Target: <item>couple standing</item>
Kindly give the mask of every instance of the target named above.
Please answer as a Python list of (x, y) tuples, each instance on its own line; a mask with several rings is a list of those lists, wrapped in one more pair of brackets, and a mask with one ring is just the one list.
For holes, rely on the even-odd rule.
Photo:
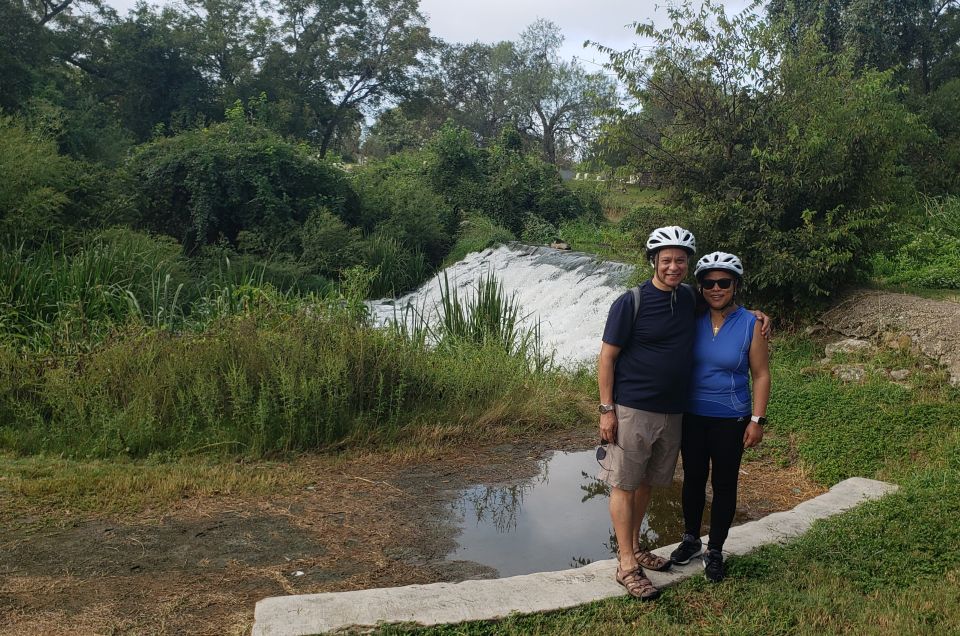
[[(744, 448), (754, 446), (762, 439), (770, 387), (765, 315), (752, 313), (737, 305), (734, 299), (744, 271), (738, 257), (718, 251), (702, 257), (696, 265), (697, 290), (683, 283), (696, 248), (694, 236), (683, 228), (673, 226), (655, 229), (646, 243), (647, 255), (654, 270), (652, 278), (613, 302), (605, 327), (598, 366), (600, 402), (601, 466), (600, 478), (611, 486), (610, 513), (620, 552), (616, 580), (633, 596), (648, 601), (660, 595), (643, 570), (665, 571), (674, 563), (683, 565), (702, 552), (700, 536), (707, 478), (712, 464), (711, 525), (707, 549), (703, 556), (706, 578), (717, 583), (725, 576), (722, 549), (735, 513), (739, 467)], [(638, 538), (653, 486), (671, 485), (679, 451), (683, 459), (683, 508), (685, 528), (681, 543), (668, 560), (641, 549)]]

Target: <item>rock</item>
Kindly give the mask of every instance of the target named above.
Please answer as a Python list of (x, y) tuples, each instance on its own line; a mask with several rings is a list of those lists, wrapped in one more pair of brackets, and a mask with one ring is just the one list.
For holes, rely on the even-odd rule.
[(833, 375), (842, 381), (847, 382), (861, 382), (866, 375), (866, 369), (864, 364), (842, 364), (834, 367), (832, 370)]
[(883, 345), (894, 350), (905, 351), (910, 351), (913, 345), (913, 340), (910, 335), (894, 332), (885, 332), (882, 337)]
[(554, 242), (550, 244), (550, 248), (561, 250), (569, 250), (571, 249), (568, 243), (557, 241), (559, 242)]
[(809, 326), (804, 329), (804, 334), (808, 336), (816, 336), (825, 334), (831, 331), (827, 327), (821, 324), (817, 323)]
[(852, 353), (860, 351), (867, 351), (873, 347), (869, 341), (851, 338), (831, 343), (826, 345), (825, 349), (825, 353), (828, 358), (832, 357), (837, 353)]
[(908, 379), (910, 372), (908, 369), (899, 369), (888, 372), (891, 379), (898, 382), (902, 382)]

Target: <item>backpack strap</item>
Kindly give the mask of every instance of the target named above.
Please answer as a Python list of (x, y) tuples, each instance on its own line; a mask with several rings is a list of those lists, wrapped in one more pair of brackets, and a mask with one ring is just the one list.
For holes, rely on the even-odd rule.
[(643, 283), (630, 289), (633, 299), (633, 319), (631, 324), (635, 323), (638, 314), (642, 303), (642, 295), (641, 291), (648, 281), (644, 281)]

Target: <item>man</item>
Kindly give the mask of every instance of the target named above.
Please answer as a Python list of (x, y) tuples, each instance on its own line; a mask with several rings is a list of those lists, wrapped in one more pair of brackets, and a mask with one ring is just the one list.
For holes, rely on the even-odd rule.
[(607, 442), (600, 477), (611, 486), (610, 513), (618, 543), (619, 563), (616, 579), (632, 596), (645, 600), (657, 599), (659, 592), (645, 575), (643, 568), (661, 571), (670, 568), (670, 561), (641, 549), (639, 543), (640, 527), (650, 499), (652, 487), (672, 484), (680, 444), (682, 414), (686, 405), (694, 332), (695, 299), (691, 289), (682, 285), (696, 246), (693, 234), (677, 225), (655, 229), (646, 242), (647, 254), (654, 270), (653, 277), (639, 287), (639, 306), (635, 307), (634, 294), (628, 292), (612, 304), (605, 327), (598, 366), (601, 439)]

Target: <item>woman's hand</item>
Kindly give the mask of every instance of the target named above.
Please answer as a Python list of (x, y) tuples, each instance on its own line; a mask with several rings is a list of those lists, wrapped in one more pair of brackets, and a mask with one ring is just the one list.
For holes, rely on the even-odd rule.
[(751, 421), (748, 424), (744, 434), (744, 448), (751, 448), (757, 445), (762, 441), (763, 435), (763, 428), (758, 423)]
[(615, 443), (617, 431), (618, 423), (617, 417), (615, 411), (611, 411), (600, 416), (600, 435), (602, 440), (609, 443)]

